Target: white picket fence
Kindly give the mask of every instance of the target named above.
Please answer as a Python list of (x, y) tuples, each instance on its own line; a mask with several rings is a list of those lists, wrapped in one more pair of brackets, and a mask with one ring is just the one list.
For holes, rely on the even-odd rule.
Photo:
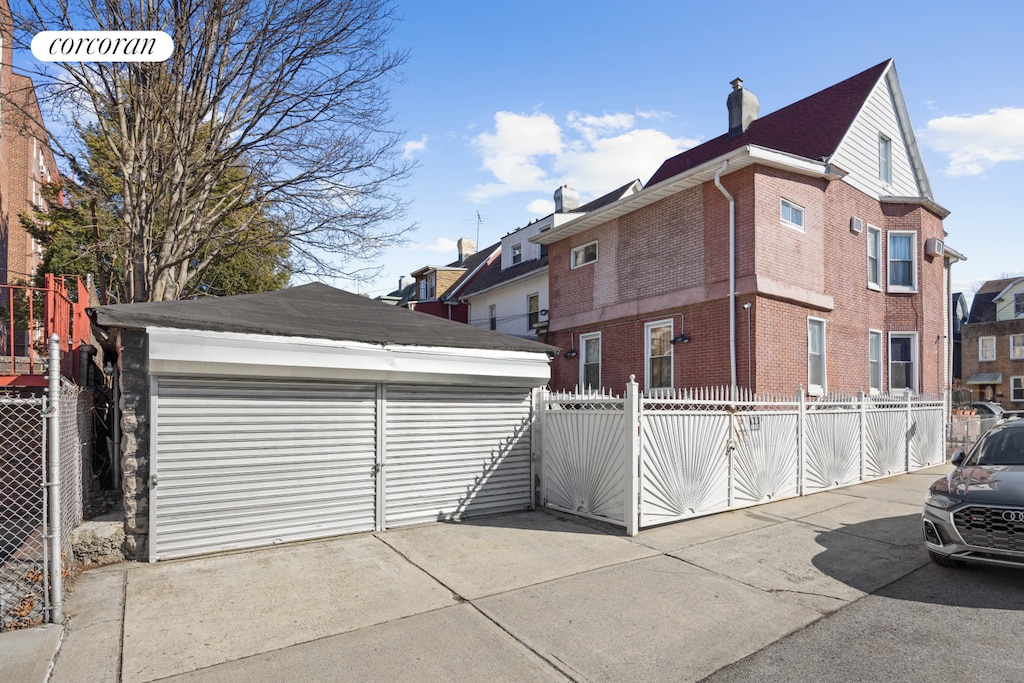
[(646, 527), (831, 489), (939, 464), (945, 460), (944, 400), (911, 396), (869, 396), (808, 398), (801, 389), (793, 398), (756, 396), (727, 387), (696, 390), (660, 391), (652, 395), (641, 394), (635, 381), (628, 383), (624, 395), (539, 392), (537, 406), (541, 461), (540, 498), (546, 507), (623, 526), (631, 536)]

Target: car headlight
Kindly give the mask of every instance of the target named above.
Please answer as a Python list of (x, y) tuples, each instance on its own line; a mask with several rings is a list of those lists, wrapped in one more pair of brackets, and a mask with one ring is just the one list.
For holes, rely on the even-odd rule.
[(960, 500), (946, 495), (932, 492), (928, 494), (925, 500), (926, 505), (945, 510), (949, 509), (960, 503)]

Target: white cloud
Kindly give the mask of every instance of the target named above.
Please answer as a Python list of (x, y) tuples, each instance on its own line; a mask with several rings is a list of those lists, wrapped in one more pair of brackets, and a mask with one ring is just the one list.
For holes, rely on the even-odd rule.
[(437, 252), (451, 252), (453, 253), (457, 251), (457, 245), (456, 241), (442, 237), (435, 240), (435, 242), (430, 244), (413, 244), (404, 248), (410, 250)]
[(402, 151), (402, 157), (407, 160), (411, 159), (425, 150), (429, 139), (427, 135), (423, 135), (418, 141), (407, 141), (404, 145)]
[(1024, 108), (1007, 107), (994, 109), (982, 114), (939, 117), (929, 121), (920, 135), (923, 144), (934, 150), (947, 155), (949, 160), (945, 170), (947, 174), (955, 176), (970, 175), (980, 175), (1000, 162), (1024, 160)]
[[(551, 194), (557, 186), (568, 183), (579, 191), (584, 202), (638, 178), (644, 183), (664, 160), (696, 144), (697, 140), (673, 137), (657, 129), (638, 127), (638, 119), (646, 121), (670, 116), (663, 112), (589, 114), (573, 111), (568, 114), (563, 126), (547, 113), (521, 114), (497, 112), (494, 129), (473, 138), (473, 147), (482, 160), (482, 169), (490, 172), (494, 180), (476, 185), (467, 195), (470, 200), (482, 203), (501, 197), (524, 192)], [(530, 202), (529, 209), (534, 214), (548, 214), (553, 206), (549, 199), (537, 199)], [(533, 211), (543, 204), (542, 211)]]
[(536, 216), (546, 216), (554, 212), (554, 204), (553, 200), (547, 199), (535, 199), (527, 204), (526, 209), (529, 214)]

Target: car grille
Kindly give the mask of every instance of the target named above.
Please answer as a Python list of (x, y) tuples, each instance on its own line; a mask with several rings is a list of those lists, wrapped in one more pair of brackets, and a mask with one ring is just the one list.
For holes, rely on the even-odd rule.
[[(975, 507), (967, 507), (954, 513), (953, 518), (956, 528), (968, 545), (1003, 550), (1024, 552), (1024, 520), (1020, 519), (1024, 510), (1018, 509)], [(1004, 512), (1017, 519), (1008, 520), (1004, 516)]]

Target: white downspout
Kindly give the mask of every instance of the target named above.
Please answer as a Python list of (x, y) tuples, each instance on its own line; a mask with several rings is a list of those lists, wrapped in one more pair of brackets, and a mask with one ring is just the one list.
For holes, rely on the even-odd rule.
[(727, 159), (716, 173), (714, 180), (716, 186), (729, 202), (729, 329), (730, 351), (731, 389), (733, 401), (735, 400), (737, 387), (736, 349), (736, 331), (735, 308), (736, 295), (735, 286), (735, 204), (734, 199), (721, 183), (719, 179), (729, 164)]

